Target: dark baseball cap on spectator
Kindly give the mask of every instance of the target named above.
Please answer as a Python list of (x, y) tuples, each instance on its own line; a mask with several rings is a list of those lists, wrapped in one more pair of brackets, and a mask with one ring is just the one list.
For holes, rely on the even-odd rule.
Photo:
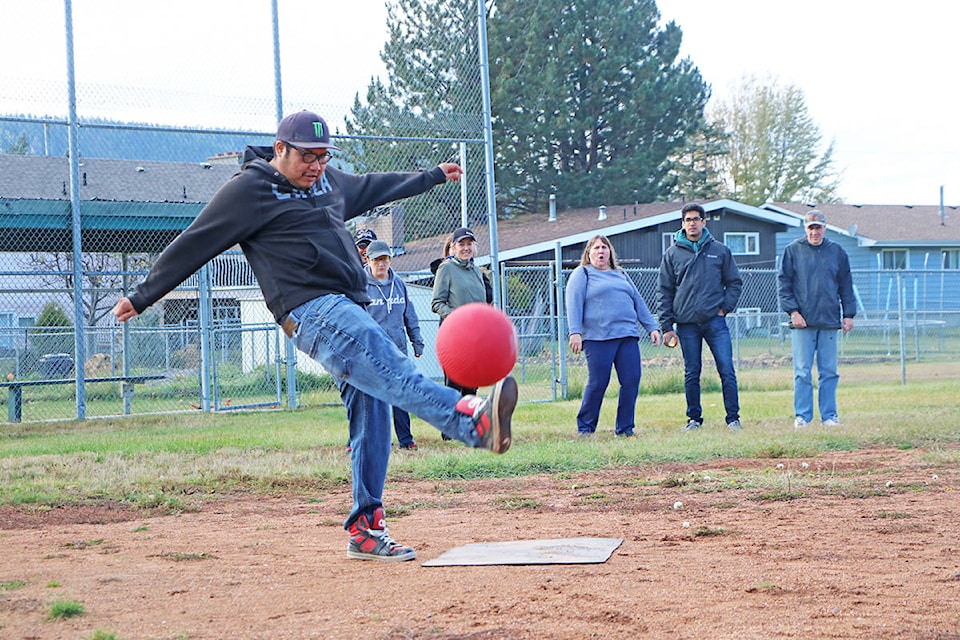
[(365, 246), (371, 243), (372, 241), (377, 240), (377, 236), (371, 229), (359, 229), (355, 235), (355, 244), (359, 247)]
[(805, 217), (805, 228), (813, 226), (826, 226), (825, 217), (823, 213), (817, 209), (809, 212)]
[(452, 240), (455, 243), (467, 238), (474, 240), (476, 240), (475, 236), (471, 229), (464, 227), (456, 229), (453, 233)]
[(330, 131), (326, 122), (317, 114), (307, 111), (302, 111), (287, 116), (278, 124), (277, 139), (299, 147), (310, 149), (317, 148), (340, 149), (330, 142)]
[(367, 259), (372, 260), (383, 256), (392, 257), (392, 253), (387, 243), (383, 241), (376, 240), (367, 245)]

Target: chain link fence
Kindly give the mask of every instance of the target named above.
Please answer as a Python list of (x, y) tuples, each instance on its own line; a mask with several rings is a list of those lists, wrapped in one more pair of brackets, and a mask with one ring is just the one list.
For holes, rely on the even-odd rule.
[[(118, 325), (110, 311), (119, 298), (134, 290), (158, 255), (238, 169), (246, 145), (272, 146), (278, 120), (304, 108), (324, 115), (341, 150), (330, 164), (353, 173), (425, 170), (452, 159), (466, 168), (466, 180), (366, 213), (347, 224), (351, 231), (368, 227), (393, 248), (396, 270), (418, 274), (426, 282), (410, 287), (429, 342), (437, 331), (429, 303), (429, 262), (441, 254), (444, 236), (463, 224), (491, 229), (492, 171), (487, 170), (483, 104), (485, 49), (478, 1), (447, 2), (433, 10), (432, 50), (403, 46), (417, 17), (405, 15), (399, 3), (367, 0), (350, 3), (346, 25), (365, 15), (364, 38), (354, 28), (327, 28), (323, 38), (303, 37), (303, 23), (335, 24), (342, 7), (291, 0), (175, 0), (154, 5), (103, 0), (38, 0), (30, 3), (3, 2), (0, 13), (8, 35), (0, 41), (0, 56), (13, 63), (0, 70), (0, 385), (0, 405), (9, 421), (34, 421), (163, 412), (287, 406), (340, 401), (330, 377), (291, 347), (271, 318), (242, 253), (228, 250), (132, 322)], [(432, 377), (442, 377), (434, 357), (417, 362)], [(478, 252), (490, 253), (490, 238), (480, 238)]]
[[(855, 271), (854, 278), (859, 310), (853, 331), (843, 336), (840, 345), (842, 375), (854, 374), (858, 379), (888, 382), (907, 382), (907, 363), (953, 361), (960, 355), (960, 270), (932, 271)], [(582, 355), (573, 356), (568, 349), (564, 291), (573, 268), (557, 269), (555, 263), (503, 267), (505, 309), (514, 319), (520, 339), (520, 355), (516, 374), (523, 383), (524, 400), (553, 400), (580, 396), (586, 380), (586, 364)], [(790, 330), (787, 315), (779, 311), (776, 270), (740, 269), (745, 284), (737, 312), (727, 316), (741, 388), (792, 389), (793, 378)], [(641, 393), (683, 392), (683, 362), (679, 349), (657, 348), (645, 340), (640, 341), (643, 370)], [(658, 269), (625, 269), (655, 315)], [(721, 385), (708, 349), (704, 347), (704, 390), (719, 390)], [(616, 393), (615, 381), (607, 393)]]
[[(440, 256), (445, 236), (461, 224), (490, 232), (478, 241), (477, 254), (496, 256), (496, 233), (484, 109), (483, 3), (472, 0), (435, 4), (436, 26), (425, 45), (406, 47), (417, 22), (390, 2), (395, 31), (388, 31), (384, 1), (355, 0), (349, 11), (368, 16), (364, 38), (351, 29), (327, 29), (323, 39), (302, 37), (302, 23), (321, 20), (330, 25), (336, 7), (297, 0), (174, 0), (152, 4), (104, 0), (37, 0), (2, 3), (0, 11), (7, 34), (0, 42), (0, 57), (11, 62), (0, 71), (0, 409), (11, 422), (186, 411), (297, 406), (340, 401), (330, 377), (291, 347), (269, 315), (248, 265), (237, 249), (221, 255), (135, 320), (121, 325), (112, 318), (111, 307), (139, 283), (158, 254), (193, 219), (217, 189), (237, 171), (246, 145), (271, 145), (281, 115), (306, 108), (325, 116), (342, 151), (332, 162), (347, 171), (416, 171), (453, 159), (465, 166), (466, 180), (369, 212), (350, 223), (351, 228), (369, 228), (394, 249), (394, 270), (406, 277), (428, 349), (416, 366), (435, 379), (443, 377), (432, 348), (438, 321), (430, 309), (430, 262)], [(958, 273), (946, 271), (899, 272), (880, 271), (855, 274), (865, 311), (842, 344), (845, 369), (863, 366), (865, 375), (889, 375), (890, 363), (955, 359), (958, 352)], [(499, 300), (518, 327), (521, 351), (516, 371), (526, 402), (578, 396), (586, 376), (583, 359), (569, 355), (562, 301), (568, 270), (549, 263), (492, 270)], [(789, 336), (776, 304), (776, 273), (744, 269), (745, 288), (738, 313), (729, 316), (742, 386), (791, 383)], [(683, 388), (679, 351), (643, 345), (643, 394)], [(646, 301), (654, 305), (656, 271), (628, 269)], [(405, 50), (427, 58), (400, 58)]]

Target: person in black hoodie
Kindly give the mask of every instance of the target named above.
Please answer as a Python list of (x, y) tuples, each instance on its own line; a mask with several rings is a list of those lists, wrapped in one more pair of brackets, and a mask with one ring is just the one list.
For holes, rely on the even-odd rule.
[(325, 120), (305, 110), (282, 119), (273, 147), (247, 147), (240, 172), (221, 187), (192, 223), (161, 254), (142, 283), (114, 306), (114, 314), (122, 323), (138, 315), (217, 255), (238, 243), (255, 274), (269, 310), (297, 348), (319, 362), (337, 379), (348, 416), (352, 453), (353, 506), (344, 526), (349, 532), (348, 557), (386, 561), (413, 560), (416, 551), (395, 542), (387, 532), (382, 497), (391, 447), (390, 405), (400, 407), (468, 445), (503, 454), (511, 444), (510, 420), (517, 401), (517, 382), (510, 376), (499, 382), (487, 398), (464, 396), (423, 376), (363, 307), (369, 303), (364, 269), (353, 240), (344, 222), (387, 202), (419, 194), (449, 180), (458, 181), (463, 173), (456, 163), (442, 163), (428, 172), (352, 175), (328, 166), (334, 146)]

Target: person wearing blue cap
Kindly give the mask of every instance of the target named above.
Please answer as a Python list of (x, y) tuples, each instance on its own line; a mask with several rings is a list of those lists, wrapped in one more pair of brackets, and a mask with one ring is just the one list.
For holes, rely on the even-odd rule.
[(503, 454), (511, 444), (510, 424), (518, 393), (517, 382), (509, 376), (497, 383), (488, 397), (465, 396), (422, 375), (367, 311), (367, 279), (353, 239), (344, 223), (382, 204), (423, 193), (448, 181), (459, 181), (463, 172), (459, 165), (445, 161), (429, 171), (353, 174), (329, 166), (334, 146), (327, 123), (315, 113), (303, 111), (282, 118), (272, 147), (247, 147), (239, 173), (222, 186), (190, 225), (163, 251), (136, 290), (116, 303), (113, 313), (121, 323), (134, 318), (222, 252), (239, 244), (258, 281), (266, 304), (281, 328), (298, 349), (317, 361), (337, 380), (347, 412), (352, 450), (353, 505), (343, 527), (349, 532), (348, 557), (384, 561), (404, 561), (416, 558), (416, 551), (393, 540), (388, 532), (382, 498), (391, 448), (390, 405), (400, 407), (468, 445)]

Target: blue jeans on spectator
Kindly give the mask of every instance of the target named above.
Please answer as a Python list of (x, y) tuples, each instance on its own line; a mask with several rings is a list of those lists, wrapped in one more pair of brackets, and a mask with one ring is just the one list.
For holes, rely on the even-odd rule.
[(638, 337), (628, 337), (602, 341), (584, 340), (582, 344), (588, 370), (588, 378), (584, 389), (581, 407), (577, 416), (577, 427), (580, 434), (594, 433), (597, 427), (602, 401), (610, 380), (611, 368), (615, 366), (620, 386), (615, 428), (615, 434), (623, 436), (632, 435), (635, 427), (635, 409), (641, 374), (641, 363)]
[(341, 294), (329, 294), (314, 299), (292, 310), (289, 316), (298, 325), (293, 338), (296, 347), (318, 362), (337, 380), (348, 415), (351, 450), (353, 507), (343, 527), (348, 528), (361, 514), (370, 513), (381, 505), (392, 439), (389, 411), (391, 405), (413, 413), (452, 437), (472, 447), (479, 447), (482, 443), (471, 416), (456, 411), (455, 407), (462, 394), (434, 382), (420, 373), (410, 358), (401, 352), (378, 324), (363, 307)]
[(396, 407), (392, 407), (393, 423), (399, 446), (404, 447), (412, 445), (414, 442), (411, 431), (411, 422), (409, 413)]
[(818, 372), (818, 401), (821, 420), (839, 420), (836, 395), (839, 380), (838, 367), (838, 329), (829, 329), (804, 328), (791, 330), (791, 335), (794, 370), (794, 397), (795, 415), (808, 422), (812, 421), (814, 412), (813, 395), (812, 367), (815, 359)]
[(684, 382), (687, 406), (687, 418), (703, 423), (701, 399), (702, 344), (706, 342), (715, 360), (717, 371), (720, 377), (727, 424), (739, 419), (738, 386), (733, 362), (732, 345), (728, 327), (725, 317), (718, 315), (703, 324), (691, 323), (677, 323), (676, 328), (684, 360), (685, 372)]

